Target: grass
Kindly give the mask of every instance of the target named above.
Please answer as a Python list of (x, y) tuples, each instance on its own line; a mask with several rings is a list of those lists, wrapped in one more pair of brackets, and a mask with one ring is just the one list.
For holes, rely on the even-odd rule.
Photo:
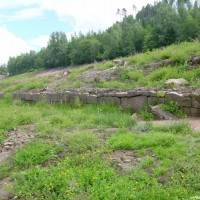
[[(0, 100), (0, 111), (5, 114), (1, 116), (1, 130), (3, 130), (3, 137), (6, 137), (6, 133), (13, 129), (17, 129), (24, 124), (35, 124), (37, 128), (34, 134), (34, 140), (28, 143), (14, 154), (11, 160), (0, 167), (0, 178), (10, 177), (14, 181), (11, 186), (13, 187), (11, 191), (20, 198), (29, 199), (92, 199), (136, 199), (146, 200), (151, 199), (155, 200), (172, 199), (190, 199), (195, 196), (199, 196), (199, 183), (200, 171), (198, 167), (200, 163), (199, 150), (199, 134), (193, 132), (187, 124), (167, 126), (152, 126), (143, 132), (139, 129), (135, 128), (136, 122), (131, 112), (122, 110), (112, 105), (78, 105), (74, 106), (54, 104), (52, 105), (41, 102), (34, 104), (26, 104), (14, 101), (8, 95), (4, 100)], [(116, 150), (120, 151), (133, 150), (141, 161), (128, 173), (122, 175), (118, 168), (104, 157), (109, 157), (109, 153)], [(109, 132), (109, 128), (117, 128), (115, 133)]]
[(62, 148), (60, 145), (54, 147), (53, 144), (50, 143), (48, 144), (43, 141), (39, 141), (35, 142), (31, 142), (22, 149), (18, 150), (14, 157), (15, 164), (19, 167), (29, 166), (36, 165), (43, 163), (44, 161), (52, 159), (56, 157), (59, 152), (61, 152)]
[[(188, 86), (199, 87), (200, 85), (200, 70), (198, 66), (191, 68), (184, 62), (190, 58), (191, 54), (200, 55), (199, 43), (195, 41), (193, 42), (184, 42), (180, 44), (174, 45), (169, 46), (162, 50), (160, 49), (153, 50), (153, 51), (135, 55), (127, 58), (128, 62), (127, 66), (121, 67), (116, 67), (115, 72), (113, 76), (110, 80), (106, 80), (102, 78), (95, 82), (93, 78), (80, 80), (78, 77), (93, 66), (93, 64), (76, 67), (72, 67), (68, 68), (68, 75), (64, 77), (62, 72), (41, 76), (37, 76), (41, 70), (11, 77), (0, 81), (0, 91), (7, 93), (17, 90), (23, 90), (42, 89), (47, 88), (59, 90), (63, 89), (76, 88), (86, 88), (90, 87), (105, 88), (119, 88), (126, 90), (141, 87), (147, 87), (166, 88), (165, 82), (169, 79), (185, 78), (188, 82)], [(155, 69), (142, 66), (144, 64), (160, 61), (164, 59), (168, 59), (176, 63), (174, 66), (168, 66), (162, 67)], [(95, 64), (96, 68), (101, 71), (108, 69), (116, 65), (111, 61), (107, 61), (105, 62)]]
[(181, 117), (179, 118), (184, 118), (185, 116), (185, 114), (181, 109), (176, 102), (172, 101), (170, 101), (166, 103), (161, 105), (161, 107), (162, 109), (171, 113), (175, 115), (176, 116)]
[(71, 136), (68, 142), (69, 142), (69, 149), (74, 153), (83, 153), (87, 151), (88, 150), (93, 150), (98, 147), (99, 143), (99, 138), (95, 135), (94, 134), (81, 132), (82, 133), (75, 134)]
[[(15, 152), (9, 161), (0, 165), (0, 180), (8, 177), (11, 181), (11, 192), (20, 199), (44, 199), (49, 200), (80, 199), (97, 200), (101, 199), (112, 200), (116, 199), (143, 200), (165, 200), (198, 199), (200, 195), (200, 156), (199, 151), (200, 143), (200, 133), (193, 131), (187, 122), (165, 126), (154, 126), (151, 122), (152, 117), (149, 113), (147, 108), (142, 111), (142, 115), (147, 122), (143, 125), (138, 124), (131, 110), (123, 110), (113, 105), (82, 105), (77, 98), (75, 105), (55, 104), (47, 104), (41, 101), (31, 105), (14, 99), (8, 94), (5, 98), (0, 100), (0, 145), (5, 141), (9, 132), (15, 130), (27, 131), (29, 135), (33, 133), (33, 139)], [(0, 81), (0, 91), (7, 93), (17, 90), (39, 89), (47, 86), (54, 81), (65, 80), (55, 86), (64, 89), (72, 87), (86, 87), (91, 84), (97, 87), (129, 89), (142, 86), (149, 87), (165, 87), (165, 81), (170, 78), (178, 78), (182, 77), (188, 80), (189, 84), (196, 87), (200, 85), (200, 71), (198, 67), (191, 69), (183, 63), (192, 53), (200, 55), (199, 46), (196, 42), (190, 43), (186, 42), (178, 45), (173, 45), (163, 50), (157, 50), (128, 58), (129, 64), (139, 64), (166, 59), (177, 62), (177, 66), (169, 66), (150, 71), (139, 67), (133, 68), (120, 67), (115, 70), (118, 78), (107, 81), (101, 80), (95, 84), (92, 80), (78, 81), (77, 77), (88, 69), (88, 65), (81, 68), (69, 68), (69, 75), (63, 77), (62, 73), (56, 75), (37, 76), (38, 71), (12, 77)], [(136, 161), (129, 172), (123, 173), (116, 161), (107, 159), (116, 150), (124, 153), (133, 152)], [(175, 103), (165, 104), (165, 109), (179, 114), (179, 109)], [(97, 64), (98, 70), (104, 70), (113, 67), (113, 62), (109, 61), (103, 64)], [(34, 126), (36, 131), (22, 128)], [(123, 162), (124, 158), (118, 157), (126, 166), (132, 163)], [(159, 97), (165, 95), (159, 93)]]
[(130, 65), (131, 64), (143, 64), (160, 61), (164, 59), (169, 59), (174, 62), (176, 62), (179, 64), (184, 64), (185, 61), (189, 58), (191, 54), (195, 54), (200, 55), (199, 47), (199, 43), (196, 41), (192, 42), (184, 42), (178, 45), (172, 45), (162, 50), (160, 49), (153, 50), (152, 52), (148, 52), (139, 54), (135, 56), (133, 56), (128, 59)]
[(106, 62), (102, 64), (98, 64), (96, 65), (97, 69), (101, 70), (101, 71), (111, 68), (115, 66), (115, 63), (111, 61), (107, 61), (109, 62)]
[(115, 150), (118, 149), (124, 149), (129, 150), (134, 149), (149, 148), (157, 146), (159, 146), (164, 147), (162, 148), (168, 147), (174, 144), (178, 138), (179, 137), (176, 137), (172, 134), (168, 134), (156, 132), (145, 135), (138, 135), (134, 133), (130, 132), (124, 132), (126, 133), (121, 132), (123, 133), (116, 134), (111, 137), (107, 142), (107, 145), (111, 148)]

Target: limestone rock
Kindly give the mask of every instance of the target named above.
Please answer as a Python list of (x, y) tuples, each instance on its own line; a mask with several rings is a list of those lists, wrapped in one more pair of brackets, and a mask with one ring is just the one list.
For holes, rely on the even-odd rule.
[(125, 64), (125, 60), (114, 60), (113, 62), (118, 66), (124, 66)]
[(179, 78), (181, 79), (170, 79), (165, 82), (165, 85), (168, 87), (177, 87), (184, 86), (189, 84), (189, 82), (183, 78)]
[(177, 117), (170, 113), (171, 112), (165, 111), (159, 106), (161, 105), (155, 105), (157, 106), (151, 106), (150, 108), (152, 112), (156, 117), (156, 118), (160, 119), (164, 119), (169, 120), (177, 119)]
[(63, 76), (67, 76), (69, 73), (66, 71), (64, 71)]

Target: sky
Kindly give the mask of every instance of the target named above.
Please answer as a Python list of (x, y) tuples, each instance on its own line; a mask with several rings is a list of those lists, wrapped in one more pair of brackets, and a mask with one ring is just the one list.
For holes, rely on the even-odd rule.
[(133, 5), (135, 5), (138, 12), (144, 6), (149, 3), (153, 5), (155, 0), (81, 0), (10, 0), (0, 0), (0, 65), (7, 63), (10, 56), (15, 56), (34, 50), (38, 51), (39, 50), (47, 45), (50, 34), (55, 31), (60, 31), (65, 32), (69, 40), (73, 33), (78, 32), (86, 33), (90, 30), (98, 31), (99, 30), (105, 30), (115, 22), (120, 20), (120, 16), (116, 14), (118, 8), (121, 9), (126, 8), (129, 14), (134, 14), (137, 12), (133, 10)]

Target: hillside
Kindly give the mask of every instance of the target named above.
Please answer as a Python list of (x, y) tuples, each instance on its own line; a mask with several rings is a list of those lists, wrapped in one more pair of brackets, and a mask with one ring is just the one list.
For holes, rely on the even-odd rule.
[[(4, 93), (4, 98), (0, 99), (0, 199), (5, 200), (14, 199), (29, 200), (38, 199), (55, 200), (74, 199), (96, 200), (103, 199), (107, 200), (120, 199), (140, 200), (196, 199), (200, 198), (200, 157), (199, 153), (200, 143), (200, 135), (199, 118), (193, 119), (187, 119), (178, 106), (174, 103), (164, 104), (162, 106), (183, 118), (170, 121), (154, 121), (154, 117), (145, 106), (137, 115), (131, 108), (124, 109), (112, 104), (99, 104), (83, 105), (78, 98), (72, 104), (64, 103), (47, 103), (43, 101), (32, 103), (13, 98), (11, 94), (16, 91), (25, 92), (33, 92), (70, 91), (74, 90), (84, 92), (91, 90), (95, 92), (112, 91), (128, 92), (138, 88), (160, 91), (168, 90), (173, 91), (182, 91), (187, 94), (189, 90), (194, 91), (199, 90), (200, 82), (200, 42), (194, 41), (179, 44), (133, 56), (79, 66), (46, 70), (40, 69), (32, 72), (10, 77), (0, 80), (0, 93)], [(164, 83), (169, 79), (177, 79), (182, 77), (187, 81), (186, 85), (177, 86), (173, 84), (168, 85)], [(164, 94), (160, 92), (160, 97)]]
[[(1, 80), (0, 81), (0, 91), (5, 93), (17, 90), (30, 90), (34, 89), (57, 90), (75, 88), (119, 88), (125, 90), (141, 87), (155, 88), (165, 88), (165, 80), (171, 79), (184, 78), (189, 82), (189, 86), (199, 87), (200, 83), (200, 70), (199, 68), (200, 44), (197, 40), (193, 42), (185, 42), (178, 45), (172, 45), (163, 49), (155, 50), (151, 52), (148, 52), (125, 58), (118, 59), (111, 61), (107, 61), (74, 67), (62, 68), (58, 68), (47, 70), (38, 70), (33, 72), (15, 76)], [(196, 61), (190, 61), (192, 54), (197, 56)]]

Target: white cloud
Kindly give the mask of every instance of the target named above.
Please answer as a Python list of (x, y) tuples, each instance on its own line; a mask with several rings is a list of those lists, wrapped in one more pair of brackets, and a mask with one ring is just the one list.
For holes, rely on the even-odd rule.
[[(46, 10), (55, 12), (58, 16), (60, 20), (71, 22), (73, 26), (74, 30), (72, 31), (78, 31), (82, 30), (83, 32), (93, 29), (91, 30), (105, 29), (112, 25), (115, 21), (121, 18), (115, 14), (118, 8), (126, 8), (129, 14), (133, 14), (133, 5), (137, 6), (137, 10), (141, 9), (143, 5), (149, 3), (153, 4), (155, 0), (143, 0), (139, 1), (133, 0), (86, 0), (27, 0), (8, 0), (6, 1), (0, 0), (0, 9), (15, 8), (20, 9), (14, 13), (10, 16), (0, 16), (1, 19), (6, 19), (6, 18), (15, 20), (28, 19), (32, 19), (42, 15), (42, 13)], [(34, 5), (34, 8), (30, 7)]]
[(70, 20), (73, 25), (74, 31), (80, 31), (80, 30), (84, 32), (90, 30), (99, 30), (99, 29), (103, 30), (107, 28), (112, 25), (116, 21), (121, 19), (116, 14), (118, 8), (123, 9), (121, 8), (126, 8), (129, 14), (134, 14), (133, 9), (133, 4), (136, 5), (137, 9), (140, 10), (142, 6), (148, 3), (153, 3), (154, 0), (143, 1), (137, 2), (139, 1), (127, 0), (98, 0), (100, 1), (88, 0), (83, 1), (79, 0), (59, 0), (55, 1), (51, 0), (52, 1), (45, 1), (40, 5), (43, 9), (47, 9), (53, 11), (58, 15), (60, 20), (65, 20), (69, 21)]
[(32, 39), (28, 41), (28, 44), (33, 47), (37, 50), (43, 48), (41, 47), (46, 47), (49, 39), (49, 36), (47, 35), (41, 35), (43, 36), (39, 36), (35, 38), (32, 38)]
[(1, 48), (0, 57), (0, 64), (6, 63), (8, 60), (10, 56), (15, 56), (20, 54), (23, 52), (27, 52), (31, 50), (32, 49), (31, 46), (28, 45), (27, 42), (26, 42), (20, 38), (19, 38), (16, 36), (11, 32), (10, 32), (3, 27), (0, 27), (0, 36), (1, 34), (0, 41), (0, 50)]
[(42, 17), (43, 13), (43, 10), (39, 8), (25, 8), (27, 9), (22, 9), (15, 12), (14, 11), (12, 15), (10, 15), (0, 14), (0, 20), (5, 22), (8, 21), (13, 21), (26, 20), (33, 19), (37, 18)]
[[(34, 19), (42, 16), (45, 11), (51, 11), (55, 13), (61, 21), (67, 21), (72, 26), (72, 30), (66, 34), (68, 37), (72, 33), (81, 31), (85, 33), (90, 30), (98, 31), (99, 30), (104, 30), (109, 27), (118, 20), (120, 20), (120, 16), (116, 15), (117, 9), (127, 8), (128, 14), (134, 14), (133, 9), (132, 10), (134, 4), (137, 8), (137, 11), (141, 9), (145, 5), (148, 3), (154, 4), (154, 0), (111, 0), (45, 0), (0, 0), (0, 19), (5, 25), (0, 27), (0, 47), (1, 51), (0, 56), (0, 64), (6, 62), (9, 56), (14, 56), (19, 54), (22, 52), (26, 52), (31, 49), (35, 49), (37, 50), (42, 47), (46, 46), (48, 40), (48, 36), (39, 36), (28, 41), (24, 41), (24, 40), (18, 37), (13, 33), (9, 32), (6, 28), (6, 20), (12, 21)], [(13, 13), (7, 16), (3, 11), (11, 8), (13, 9)], [(49, 26), (51, 26), (51, 22), (49, 22)], [(37, 32), (37, 28), (35, 31)], [(56, 32), (56, 26), (55, 29)]]

